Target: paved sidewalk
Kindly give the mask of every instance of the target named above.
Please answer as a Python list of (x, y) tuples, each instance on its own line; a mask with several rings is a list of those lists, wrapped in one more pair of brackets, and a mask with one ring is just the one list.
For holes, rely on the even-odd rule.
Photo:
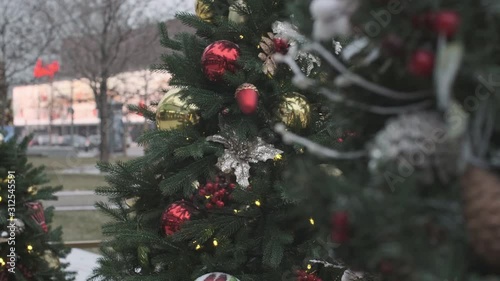
[(62, 191), (54, 194), (59, 197), (57, 201), (43, 201), (44, 206), (54, 206), (56, 211), (76, 211), (91, 210), (95, 210), (94, 204), (99, 201), (108, 202), (108, 198), (105, 196), (96, 195), (93, 191)]

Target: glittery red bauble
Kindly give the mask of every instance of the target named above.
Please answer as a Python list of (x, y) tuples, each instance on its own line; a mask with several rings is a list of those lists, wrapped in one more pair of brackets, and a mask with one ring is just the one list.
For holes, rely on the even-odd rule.
[(429, 76), (433, 73), (435, 61), (435, 56), (432, 52), (425, 50), (417, 50), (412, 56), (408, 67), (410, 72), (411, 73), (416, 76)]
[(38, 223), (44, 232), (47, 233), (48, 231), (48, 227), (46, 223), (44, 212), (44, 208), (41, 202), (35, 201), (37, 202), (28, 202), (26, 203), (26, 207), (31, 210), (31, 216), (34, 221)]
[(436, 32), (444, 35), (447, 37), (451, 37), (455, 35), (459, 27), (460, 23), (460, 17), (457, 12), (453, 11), (440, 11), (435, 14), (433, 21), (433, 27)]
[(247, 83), (240, 85), (236, 91), (235, 96), (240, 109), (243, 113), (248, 115), (253, 114), (257, 110), (259, 93), (257, 88), (254, 85)]
[(221, 40), (222, 41), (217, 41), (207, 46), (203, 53), (202, 58), (202, 64), (204, 72), (208, 79), (212, 81), (216, 81), (220, 79), (225, 73), (227, 71), (235, 72), (237, 68), (237, 61), (240, 55), (240, 51), (239, 46), (229, 41)]
[(347, 213), (345, 212), (337, 212), (333, 214), (332, 219), (332, 240), (337, 243), (343, 243), (348, 241), (349, 239), (349, 218)]
[(190, 220), (192, 213), (192, 209), (188, 206), (183, 201), (173, 203), (163, 212), (162, 217), (162, 227), (166, 235), (171, 235), (178, 231), (181, 227), (184, 222)]

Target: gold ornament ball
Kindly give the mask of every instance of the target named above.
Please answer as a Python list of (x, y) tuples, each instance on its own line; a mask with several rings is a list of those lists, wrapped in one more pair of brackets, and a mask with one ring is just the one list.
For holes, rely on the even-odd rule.
[(310, 106), (306, 98), (296, 92), (292, 93), (286, 94), (282, 101), (278, 107), (278, 115), (280, 120), (288, 127), (299, 130), (307, 128), (309, 126), (311, 119), (311, 113)]
[(199, 120), (199, 118), (195, 111), (197, 110), (196, 106), (190, 105), (188, 104), (180, 98), (180, 93), (181, 89), (177, 88), (173, 88), (167, 92), (159, 102), (156, 114), (156, 125), (159, 130), (168, 130), (178, 128), (184, 125), (196, 124)]
[(197, 16), (202, 20), (208, 22), (212, 22), (214, 14), (213, 10), (210, 4), (206, 3), (209, 2), (213, 2), (213, 0), (196, 0), (195, 11)]
[(60, 261), (53, 251), (49, 250), (45, 250), (43, 253), (43, 258), (47, 263), (49, 268), (52, 269), (58, 269), (60, 266)]

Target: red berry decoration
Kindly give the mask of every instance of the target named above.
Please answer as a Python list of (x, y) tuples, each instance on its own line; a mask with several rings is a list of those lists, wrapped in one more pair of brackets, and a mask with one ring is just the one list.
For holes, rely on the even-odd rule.
[(344, 243), (348, 241), (350, 237), (349, 236), (349, 227), (350, 227), (348, 214), (345, 212), (338, 212), (333, 214), (332, 219), (332, 240), (337, 243)]
[(240, 109), (244, 114), (249, 115), (254, 113), (257, 109), (259, 92), (257, 88), (253, 85), (248, 83), (244, 83), (236, 90), (235, 97)]
[(212, 81), (217, 81), (222, 78), (226, 71), (229, 71), (234, 73), (237, 69), (237, 61), (240, 55), (240, 51), (239, 46), (229, 41), (221, 40), (222, 41), (217, 41), (207, 46), (203, 53), (201, 62), (203, 67), (204, 72), (207, 78)]
[(429, 76), (433, 73), (435, 61), (435, 56), (432, 52), (425, 50), (417, 50), (412, 56), (408, 68), (410, 73), (416, 76), (420, 76), (425, 77)]
[(460, 17), (457, 12), (453, 11), (441, 11), (434, 14), (434, 16), (432, 24), (434, 29), (437, 33), (442, 34), (449, 38), (455, 35), (460, 25)]
[(193, 212), (191, 211), (194, 210), (184, 202), (180, 201), (171, 204), (163, 213), (162, 218), (162, 227), (166, 235), (172, 235), (179, 230), (184, 222), (190, 220)]
[(231, 201), (231, 193), (237, 185), (232, 182), (231, 177), (223, 174), (216, 177), (214, 181), (207, 181), (204, 185), (200, 185), (198, 192), (197, 202), (201, 205), (204, 205), (206, 209), (222, 208), (226, 205), (225, 201)]
[(279, 53), (285, 55), (288, 53), (289, 48), (289, 44), (287, 40), (282, 38), (278, 38), (274, 37), (273, 40), (275, 51), (275, 53)]

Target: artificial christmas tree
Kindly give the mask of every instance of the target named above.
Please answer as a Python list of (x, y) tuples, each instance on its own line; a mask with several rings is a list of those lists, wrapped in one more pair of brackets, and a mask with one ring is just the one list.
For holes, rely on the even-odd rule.
[[(103, 227), (104, 233), (110, 237), (102, 246), (104, 256), (95, 272), (94, 280), (166, 280), (181, 281), (204, 280), (304, 280), (310, 276), (315, 280), (332, 280), (342, 275), (343, 267), (334, 267), (329, 272), (330, 279), (320, 279), (319, 265), (311, 266), (309, 260), (314, 258), (329, 257), (329, 231), (320, 234), (307, 207), (293, 197), (295, 183), (287, 182), (285, 171), (288, 166), (309, 157), (300, 146), (290, 146), (283, 143), (273, 128), (276, 123), (285, 122), (289, 129), (314, 139), (337, 140), (345, 129), (330, 122), (334, 116), (322, 110), (326, 98), (303, 91), (292, 84), (293, 72), (285, 65), (274, 65), (273, 54), (290, 54), (289, 47), (297, 43), (282, 39), (283, 21), (288, 19), (284, 0), (211, 1), (198, 0), (197, 15), (181, 14), (177, 18), (196, 29), (196, 34), (184, 34), (171, 39), (162, 27), (162, 45), (175, 51), (164, 56), (157, 68), (172, 73), (171, 88), (158, 106), (157, 112), (143, 112), (157, 122), (158, 130), (147, 132), (138, 141), (147, 147), (144, 157), (128, 162), (100, 166), (103, 172), (108, 172), (109, 187), (98, 188), (97, 192), (108, 196), (114, 206), (99, 204), (100, 208), (116, 221)], [(303, 51), (292, 54), (299, 65), (312, 77), (320, 76), (317, 57)], [(136, 198), (135, 205), (125, 203), (130, 198)], [(174, 94), (181, 102), (173, 103)], [(304, 274), (297, 275), (296, 270), (304, 270)]]
[(25, 281), (72, 280), (72, 273), (66, 271), (67, 264), (61, 264), (58, 259), (66, 256), (69, 250), (63, 246), (61, 239), (62, 233), (61, 226), (53, 230), (50, 226), (53, 214), (53, 207), (44, 208), (40, 200), (55, 200), (54, 192), (59, 191), (61, 187), (54, 188), (50, 187), (36, 188), (48, 182), (43, 167), (35, 167), (27, 161), (26, 150), (30, 138), (26, 138), (17, 145), (15, 137), (7, 142), (0, 141), (0, 230), (1, 234), (0, 241), (0, 281)]

